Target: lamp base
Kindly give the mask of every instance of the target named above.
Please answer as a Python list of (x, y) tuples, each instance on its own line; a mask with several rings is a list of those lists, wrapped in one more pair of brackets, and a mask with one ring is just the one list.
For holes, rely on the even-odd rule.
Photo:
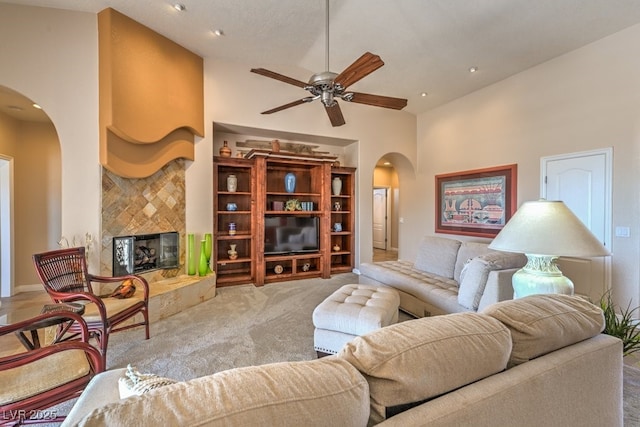
[(557, 256), (526, 254), (528, 260), (527, 264), (513, 275), (512, 279), (512, 283), (514, 291), (514, 299), (536, 294), (562, 294), (573, 295), (574, 291), (574, 287), (572, 281), (561, 273), (556, 263)]

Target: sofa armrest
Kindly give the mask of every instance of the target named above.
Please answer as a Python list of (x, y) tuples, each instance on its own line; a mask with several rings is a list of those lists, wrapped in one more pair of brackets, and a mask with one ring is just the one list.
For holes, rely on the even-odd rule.
[(478, 311), (482, 311), (486, 307), (490, 305), (501, 301), (513, 299), (512, 275), (519, 269), (515, 268), (514, 269), (494, 270), (489, 273), (486, 285), (478, 307)]

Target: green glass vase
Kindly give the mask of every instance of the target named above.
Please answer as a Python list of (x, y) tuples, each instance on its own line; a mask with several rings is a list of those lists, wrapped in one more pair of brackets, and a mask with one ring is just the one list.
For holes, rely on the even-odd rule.
[(195, 238), (194, 234), (188, 234), (187, 253), (187, 271), (188, 275), (196, 275), (196, 265), (195, 242)]
[(209, 274), (213, 272), (211, 268), (212, 246), (212, 234), (210, 233), (206, 233), (205, 236), (205, 254), (207, 265), (207, 274)]
[(199, 276), (206, 276), (208, 272), (208, 265), (206, 255), (206, 241), (202, 239), (201, 244), (200, 251), (199, 266), (198, 270), (199, 274)]

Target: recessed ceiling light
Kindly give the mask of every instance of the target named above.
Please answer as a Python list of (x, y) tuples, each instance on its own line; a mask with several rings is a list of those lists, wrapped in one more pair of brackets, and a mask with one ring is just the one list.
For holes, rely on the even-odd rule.
[(219, 37), (225, 35), (223, 30), (221, 29), (215, 29), (217, 30), (213, 30), (213, 34)]
[(37, 109), (42, 109), (42, 108), (39, 104), (35, 103), (33, 103), (32, 106)]
[(390, 162), (386, 161), (383, 163), (383, 165), (388, 166), (392, 165), (391, 164)]
[(420, 95), (420, 96), (425, 97), (429, 94), (426, 92), (422, 92)]
[(478, 67), (477, 66), (473, 66), (469, 68), (469, 72), (471, 73), (474, 73), (478, 71)]
[(184, 11), (186, 10), (186, 6), (183, 4), (177, 3), (173, 5), (174, 9), (176, 9), (178, 11)]

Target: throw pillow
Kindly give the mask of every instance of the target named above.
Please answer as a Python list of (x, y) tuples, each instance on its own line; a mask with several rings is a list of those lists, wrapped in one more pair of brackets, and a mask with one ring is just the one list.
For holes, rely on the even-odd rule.
[(511, 332), (513, 343), (513, 349), (510, 357), (509, 366), (517, 365), (532, 359), (597, 335), (603, 331), (605, 324), (603, 312), (599, 307), (578, 296), (558, 294), (528, 296), (520, 299), (499, 302), (484, 309), (481, 313), (494, 317), (508, 327)]
[(419, 248), (417, 256), (414, 265), (416, 269), (447, 278), (453, 279), (455, 266), (458, 250), (462, 242), (454, 239), (431, 236), (425, 236)]
[(377, 424), (386, 418), (386, 408), (424, 401), (504, 370), (511, 352), (511, 340), (508, 329), (496, 319), (476, 313), (466, 312), (411, 320), (388, 326), (355, 338), (344, 346), (337, 356), (355, 366), (367, 379), (370, 389), (371, 411), (371, 423)]
[(136, 290), (135, 286), (132, 279), (126, 279), (116, 288), (110, 296), (116, 298), (120, 299), (129, 298), (133, 296)]
[(485, 254), (490, 251), (487, 243), (473, 242), (462, 242), (457, 255), (454, 272), (454, 278), (459, 284), (461, 280), (461, 273), (464, 267), (469, 261), (475, 257)]
[(474, 311), (478, 309), (490, 272), (496, 270), (519, 268), (523, 267), (526, 263), (526, 256), (522, 254), (495, 251), (491, 251), (483, 255), (478, 256), (470, 260), (463, 268), (460, 277), (460, 283), (458, 295), (458, 302), (461, 306)]
[(127, 368), (126, 376), (119, 379), (118, 383), (121, 400), (133, 395), (140, 395), (163, 386), (176, 383), (177, 381), (159, 376), (154, 374), (142, 374), (129, 364)]

